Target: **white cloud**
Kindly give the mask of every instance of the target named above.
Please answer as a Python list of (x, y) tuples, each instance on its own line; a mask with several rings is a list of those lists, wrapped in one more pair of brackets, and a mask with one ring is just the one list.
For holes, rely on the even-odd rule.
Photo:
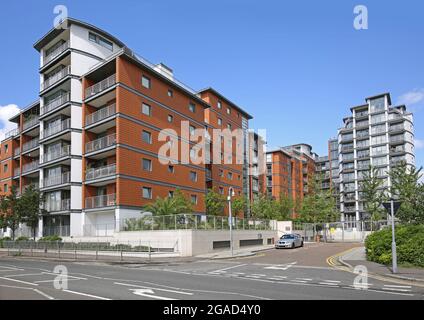
[(20, 112), (20, 110), (18, 106), (14, 104), (8, 104), (10, 105), (1, 106), (0, 104), (0, 141), (4, 139), (5, 133), (6, 133), (15, 128), (16, 128), (16, 124), (8, 121), (10, 118)]
[(424, 147), (424, 140), (416, 139), (414, 141), (415, 149), (423, 149)]
[(408, 92), (400, 96), (398, 100), (398, 104), (406, 104), (404, 105), (409, 106), (415, 104), (416, 104), (424, 100), (424, 89), (415, 89), (413, 90)]

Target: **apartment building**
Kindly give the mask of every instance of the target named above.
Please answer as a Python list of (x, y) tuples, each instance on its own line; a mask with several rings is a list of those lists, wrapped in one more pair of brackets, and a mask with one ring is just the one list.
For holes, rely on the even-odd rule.
[[(30, 183), (38, 186), (45, 197), (45, 215), (40, 219), (38, 235), (89, 236), (114, 232), (127, 218), (140, 217), (141, 207), (159, 197), (172, 197), (178, 188), (190, 200), (196, 213), (205, 213), (204, 197), (208, 188), (216, 188), (225, 196), (232, 188), (237, 196), (242, 194), (248, 181), (248, 161), (245, 147), (242, 162), (237, 163), (234, 154), (223, 154), (222, 159), (229, 156), (230, 160), (220, 165), (197, 160), (204, 158), (209, 159), (213, 151), (213, 134), (195, 137), (196, 128), (211, 132), (215, 128), (241, 129), (247, 133), (250, 115), (211, 87), (197, 92), (176, 79), (171, 68), (163, 64), (152, 64), (126, 47), (124, 43), (101, 29), (81, 21), (68, 18), (33, 45), (40, 54), (40, 84), (39, 99), (11, 119), (18, 127), (9, 133), (1, 143), (1, 194), (8, 194), (14, 184), (20, 194)], [(177, 154), (161, 152), (161, 147), (167, 146), (171, 149), (176, 145)], [(204, 150), (197, 148), (203, 137), (209, 142)], [(232, 139), (233, 148), (247, 140), (243, 134), (241, 142)], [(188, 156), (188, 162), (180, 161), (184, 156)]]
[(278, 200), (282, 194), (293, 199), (299, 206), (305, 195), (309, 193), (309, 181), (314, 177), (316, 169), (315, 160), (317, 156), (312, 150), (312, 146), (305, 144), (295, 144), (297, 145), (288, 146), (266, 152), (266, 172), (264, 176), (264, 181), (265, 194)]
[(253, 131), (248, 132), (249, 145), (252, 146), (248, 149), (250, 153), (249, 156), (249, 176), (249, 198), (251, 202), (258, 198), (262, 190), (264, 190), (264, 180), (266, 167), (265, 166), (266, 142), (264, 138), (259, 134)]
[[(361, 191), (361, 183), (364, 173), (368, 171), (370, 166), (378, 168), (378, 177), (383, 180), (382, 188), (387, 189), (392, 185), (388, 173), (391, 168), (403, 161), (410, 165), (415, 165), (414, 144), (413, 115), (407, 111), (405, 106), (392, 106), (390, 94), (386, 93), (364, 99), (367, 103), (350, 108), (352, 115), (343, 120), (344, 126), (338, 130), (340, 199), (341, 217), (343, 221), (356, 221), (368, 218), (368, 214), (364, 210)], [(336, 142), (330, 148), (331, 153), (334, 157), (337, 153), (334, 149)]]

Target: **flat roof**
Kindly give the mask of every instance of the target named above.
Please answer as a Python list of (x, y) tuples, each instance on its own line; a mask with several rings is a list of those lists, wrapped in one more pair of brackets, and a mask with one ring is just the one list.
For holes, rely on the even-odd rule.
[(68, 17), (68, 18), (61, 22), (60, 27), (53, 28), (48, 32), (40, 39), (33, 45), (36, 50), (39, 51), (65, 30), (68, 28), (64, 26), (68, 23), (78, 25), (93, 31), (102, 36), (114, 42), (119, 46), (123, 47), (125, 44), (117, 38), (113, 36), (107, 32), (95, 26), (85, 22), (72, 18)]
[(213, 93), (220, 98), (225, 101), (233, 107), (247, 116), (249, 120), (254, 118), (252, 116), (236, 104), (223, 95), (212, 87), (208, 87), (197, 92), (200, 94), (206, 92), (211, 92)]
[(368, 97), (364, 100), (368, 101), (369, 100), (378, 98), (386, 96), (388, 97), (388, 102), (390, 106), (392, 104), (391, 99), (390, 93), (388, 92), (385, 93), (383, 93), (376, 95)]
[(34, 107), (35, 107), (40, 104), (38, 99), (22, 109), (20, 109), (20, 111), (9, 119), (10, 122), (14, 122), (19, 121), (19, 116), (23, 113), (24, 113)]

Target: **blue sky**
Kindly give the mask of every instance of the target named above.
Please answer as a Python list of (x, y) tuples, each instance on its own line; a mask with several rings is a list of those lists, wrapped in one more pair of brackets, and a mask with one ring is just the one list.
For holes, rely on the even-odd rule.
[[(424, 3), (420, 1), (348, 1), (323, 0), (319, 1), (257, 1), (244, 0), (186, 1), (182, 0), (106, 1), (46, 1), (4, 2), (0, 14), (0, 26), (2, 42), (0, 53), (0, 121), (15, 109), (9, 105), (25, 106), (36, 99), (39, 86), (38, 68), (39, 57), (32, 45), (52, 27), (54, 16), (53, 9), (56, 4), (66, 4), (70, 16), (93, 24), (113, 34), (142, 56), (155, 63), (162, 62), (173, 68), (176, 77), (195, 89), (212, 86), (255, 116), (250, 127), (267, 129), (268, 146), (272, 147), (302, 142), (310, 143), (318, 154), (326, 154), (327, 138), (335, 136), (343, 117), (349, 114), (349, 107), (363, 103), (365, 97), (389, 91), (394, 102), (406, 102), (409, 109), (414, 111), (417, 165), (424, 165), (424, 40)], [(366, 5), (369, 11), (369, 29), (358, 31), (353, 28), (353, 8), (359, 4)]]

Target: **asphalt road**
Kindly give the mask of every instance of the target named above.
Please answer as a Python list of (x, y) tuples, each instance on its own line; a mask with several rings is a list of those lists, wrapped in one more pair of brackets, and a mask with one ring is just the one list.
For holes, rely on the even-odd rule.
[[(106, 300), (113, 299), (182, 300), (198, 300), (209, 299), (213, 300), (288, 299), (308, 300), (313, 299), (344, 299), (348, 300), (365, 299), (424, 299), (424, 288), (397, 284), (369, 278), (368, 283), (361, 282), (361, 288), (354, 287), (355, 274), (334, 269), (325, 263), (327, 256), (346, 250), (349, 245), (335, 245), (313, 244), (305, 247), (292, 250), (270, 250), (253, 257), (225, 260), (209, 260), (181, 261), (162, 263), (112, 265), (105, 263), (60, 261), (6, 256), (0, 257), (0, 300), (9, 299), (82, 299)], [(55, 268), (59, 265), (65, 266), (68, 274), (55, 273)], [(55, 288), (55, 283), (61, 285), (60, 289)], [(67, 283), (67, 287), (62, 286)]]

